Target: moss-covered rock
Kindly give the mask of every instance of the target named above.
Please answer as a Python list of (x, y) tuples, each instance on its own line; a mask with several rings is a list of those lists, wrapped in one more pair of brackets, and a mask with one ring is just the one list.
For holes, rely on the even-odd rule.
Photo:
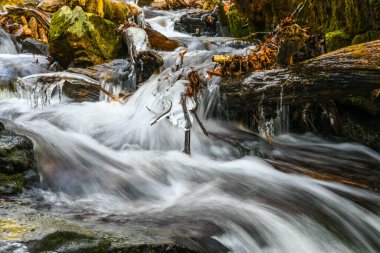
[[(355, 35), (367, 33), (369, 31), (376, 31), (380, 30), (380, 0), (366, 0), (360, 1), (344, 0), (328, 0), (322, 1), (308, 0), (304, 8), (299, 16), (299, 24), (310, 26), (313, 30), (318, 30), (325, 34), (333, 31), (341, 30), (348, 34), (353, 38)], [(250, 24), (255, 31), (268, 31), (272, 30), (274, 25), (278, 24), (280, 20), (290, 15), (303, 0), (233, 0), (240, 14), (248, 18)], [(370, 40), (378, 39), (378, 36), (372, 37), (367, 36), (360, 38), (366, 40), (359, 42), (364, 42)]]
[(115, 24), (95, 14), (85, 12), (78, 6), (73, 10), (65, 6), (53, 15), (51, 23), (49, 39), (49, 49), (51, 56), (55, 58), (62, 66), (66, 67), (70, 65), (77, 66), (87, 66), (101, 63), (107, 60), (113, 59), (117, 57), (121, 51), (121, 40), (117, 34)]
[(350, 34), (340, 30), (336, 30), (336, 31), (326, 33), (325, 38), (326, 44), (326, 48), (328, 52), (329, 52), (351, 45), (351, 38)]
[(32, 186), (38, 179), (38, 174), (36, 162), (34, 155), (32, 141), (26, 137), (21, 136), (9, 131), (5, 130), (4, 126), (0, 121), (0, 195), (10, 195), (20, 193), (24, 187)]
[(248, 24), (248, 19), (240, 16), (236, 8), (234, 8), (228, 12), (227, 17), (230, 29), (230, 32), (233, 37), (240, 37), (247, 36), (248, 34), (248, 30), (247, 28), (243, 28), (244, 25)]
[(158, 228), (144, 227), (128, 226), (128, 235), (119, 236), (99, 231), (93, 231), (65, 220), (42, 212), (35, 209), (26, 201), (21, 203), (16, 202), (0, 201), (0, 208), (1, 217), (0, 222), (0, 252), (21, 252), (40, 253), (44, 252), (71, 253), (135, 253), (181, 253), (204, 252), (200, 250), (192, 250), (178, 245), (171, 240), (164, 230)]
[(353, 39), (352, 42), (353, 46), (355, 44), (358, 44), (373, 40), (374, 38), (379, 37), (372, 31), (368, 31), (368, 32), (356, 35)]

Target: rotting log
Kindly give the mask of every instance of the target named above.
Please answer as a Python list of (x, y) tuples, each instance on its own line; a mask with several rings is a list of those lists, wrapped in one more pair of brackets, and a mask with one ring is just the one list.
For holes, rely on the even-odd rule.
[(380, 40), (347, 47), (295, 65), (284, 69), (276, 69), (260, 72), (256, 72), (247, 77), (243, 78), (223, 79), (220, 86), (220, 90), (226, 104), (227, 108), (244, 111), (261, 104), (266, 105), (277, 104), (281, 99), (283, 104), (292, 105), (299, 105), (312, 102), (325, 102), (331, 100), (357, 96), (368, 98), (377, 94), (373, 91), (380, 88)]

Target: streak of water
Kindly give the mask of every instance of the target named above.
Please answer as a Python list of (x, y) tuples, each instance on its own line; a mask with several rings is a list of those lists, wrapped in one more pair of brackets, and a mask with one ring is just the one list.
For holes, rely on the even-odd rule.
[[(155, 84), (153, 79), (138, 90), (126, 105), (105, 102), (64, 105), (56, 105), (45, 109), (31, 110), (20, 100), (8, 100), (0, 103), (0, 117), (11, 119), (18, 125), (13, 128), (30, 136), (36, 142), (36, 148), (43, 170), (45, 190), (33, 193), (43, 198), (44, 205), (49, 205), (52, 212), (69, 217), (78, 216), (91, 217), (91, 223), (97, 224), (96, 228), (101, 230), (110, 225), (122, 235), (126, 229), (116, 224), (128, 220), (150, 226), (163, 227), (171, 231), (174, 238), (179, 235), (203, 238), (212, 236), (234, 252), (340, 252), (377, 252), (380, 248), (377, 238), (380, 234), (380, 220), (378, 215), (351, 201), (347, 196), (360, 196), (378, 207), (379, 196), (344, 186), (324, 183), (303, 177), (281, 173), (257, 158), (238, 158), (238, 153), (230, 146), (204, 137), (198, 128), (193, 133), (192, 158), (176, 151), (182, 149), (183, 131), (172, 126), (165, 120), (152, 127), (149, 122), (153, 116), (146, 106), (154, 111), (160, 108), (154, 96)], [(229, 132), (208, 120), (206, 127), (215, 131)], [(379, 153), (370, 153), (380, 162)], [(334, 189), (346, 194), (340, 196)], [(108, 222), (104, 224), (104, 216)]]

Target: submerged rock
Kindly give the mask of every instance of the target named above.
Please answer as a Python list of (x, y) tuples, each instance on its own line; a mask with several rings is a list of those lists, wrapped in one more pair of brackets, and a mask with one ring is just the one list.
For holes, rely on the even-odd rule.
[[(42, 213), (35, 209), (31, 208), (30, 203), (26, 201), (20, 203), (1, 201), (0, 206), (1, 217), (0, 224), (0, 252), (29, 252), (33, 253), (46, 252), (74, 252), (108, 253), (123, 252), (156, 253), (182, 253), (201, 252), (178, 245), (168, 238), (161, 239), (166, 236), (166, 231), (154, 228), (130, 226), (130, 234), (124, 237), (115, 237), (112, 235), (88, 229), (54, 216)], [(156, 238), (153, 234), (162, 232), (162, 235), (157, 235), (160, 239)]]
[(53, 15), (51, 25), (49, 39), (49, 49), (52, 57), (58, 61), (62, 66), (67, 67), (70, 65), (75, 66), (87, 66), (101, 63), (107, 60), (113, 59), (117, 57), (121, 50), (121, 41), (117, 34), (115, 24), (97, 15), (84, 12), (81, 7), (77, 7), (73, 10), (65, 6)]
[(49, 54), (48, 45), (42, 42), (36, 40), (32, 38), (26, 38), (26, 39), (22, 41), (22, 52), (25, 53), (30, 53), (40, 55), (48, 56)]
[(0, 122), (0, 195), (10, 195), (20, 193), (24, 187), (31, 187), (38, 179), (38, 172), (33, 150), (33, 143), (26, 137), (18, 135), (10, 131), (5, 130), (4, 124)]
[(147, 80), (151, 77), (154, 72), (159, 70), (164, 64), (164, 61), (161, 55), (160, 56), (157, 52), (150, 50), (146, 50), (148, 51), (142, 51), (137, 54), (136, 72), (138, 77), (138, 82), (142, 82)]

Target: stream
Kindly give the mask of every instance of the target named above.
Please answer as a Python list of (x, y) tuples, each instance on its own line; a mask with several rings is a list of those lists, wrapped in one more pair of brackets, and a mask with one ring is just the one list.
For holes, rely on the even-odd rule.
[[(40, 102), (35, 109), (32, 94), (11, 92), (5, 86), (15, 78), (49, 71), (44, 57), (20, 54), (10, 38), (1, 37), (0, 52), (0, 118), (5, 119), (6, 127), (33, 140), (42, 175), (42, 187), (26, 191), (21, 198), (32, 199), (37, 208), (80, 224), (96, 231), (103, 231), (122, 236), (129, 234), (128, 226), (141, 226), (160, 229), (170, 238), (186, 245), (196, 242), (196, 247), (208, 252), (380, 252), (380, 196), (375, 193), (337, 183), (323, 181), (300, 175), (282, 173), (262, 158), (252, 155), (243, 154), (237, 147), (217, 139), (205, 136), (197, 124), (191, 129), (191, 157), (182, 153), (184, 138), (184, 129), (174, 127), (169, 120), (162, 120), (151, 127), (151, 122), (163, 108), (156, 95), (158, 80), (168, 74), (181, 49), (174, 52), (161, 52), (165, 62), (163, 72), (154, 75), (147, 81), (123, 104), (102, 99), (97, 102), (74, 102), (66, 98), (61, 99), (51, 89), (52, 97), (45, 106)], [(374, 168), (380, 168), (380, 154), (363, 145), (352, 143), (335, 143), (312, 134), (296, 135), (283, 132), (272, 139), (287, 146), (282, 149), (264, 149), (268, 157), (279, 156), (290, 164), (299, 159), (331, 169), (352, 166), (347, 162), (354, 159), (358, 167), (370, 160)], [(181, 14), (161, 11), (159, 16), (145, 20), (153, 27), (169, 37), (175, 37), (188, 46), (189, 50), (184, 59), (184, 67), (193, 67), (203, 75), (213, 65), (210, 59), (213, 54), (244, 51), (241, 46), (237, 47), (232, 38), (196, 38), (173, 31), (173, 20)], [(218, 95), (218, 78), (209, 79), (207, 90), (204, 95), (199, 114), (206, 128), (211, 132), (225, 135), (234, 134), (238, 123), (221, 121), (216, 115), (223, 114)], [(246, 141), (258, 146), (256, 139)], [(296, 149), (305, 152), (291, 152)]]

